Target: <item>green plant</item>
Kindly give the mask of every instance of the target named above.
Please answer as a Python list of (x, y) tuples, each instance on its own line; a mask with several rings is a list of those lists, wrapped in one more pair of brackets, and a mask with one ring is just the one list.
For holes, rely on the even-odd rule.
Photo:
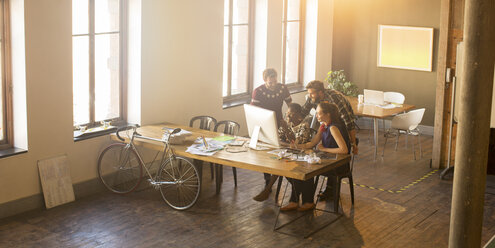
[(329, 85), (329, 89), (333, 89), (338, 91), (342, 93), (347, 96), (352, 96), (356, 97), (358, 95), (359, 91), (357, 86), (353, 83), (349, 81), (347, 81), (345, 74), (343, 70), (338, 70), (340, 71), (329, 71), (325, 80)]

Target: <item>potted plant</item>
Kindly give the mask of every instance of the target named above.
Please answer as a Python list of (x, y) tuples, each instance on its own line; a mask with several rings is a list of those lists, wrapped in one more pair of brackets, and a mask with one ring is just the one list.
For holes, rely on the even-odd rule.
[(325, 80), (328, 84), (328, 88), (336, 90), (347, 96), (352, 96), (357, 97), (359, 92), (358, 87), (353, 83), (349, 81), (347, 81), (345, 74), (343, 70), (340, 70), (336, 71), (329, 71)]

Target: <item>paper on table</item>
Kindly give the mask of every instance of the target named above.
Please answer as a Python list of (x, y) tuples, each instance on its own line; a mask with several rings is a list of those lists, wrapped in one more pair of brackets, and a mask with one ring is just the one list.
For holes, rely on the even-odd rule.
[(198, 143), (193, 144), (187, 148), (186, 152), (197, 155), (210, 156), (214, 155), (217, 151), (222, 150), (224, 147), (224, 145), (220, 145), (213, 142), (208, 142), (208, 147), (206, 148), (203, 143), (197, 144)]
[(214, 137), (213, 140), (219, 141), (223, 142), (233, 140), (235, 139), (235, 137), (229, 136), (216, 136), (218, 137)]
[[(189, 136), (193, 134), (189, 131), (182, 129), (181, 130), (181, 131), (177, 133), (172, 135), (172, 137), (181, 136)], [(167, 135), (175, 129), (173, 128), (163, 127), (162, 130), (164, 130), (168, 131), (169, 132), (167, 133), (166, 131), (164, 135), (169, 136)]]
[(395, 104), (390, 103), (382, 105), (372, 104), (368, 103), (364, 103), (363, 105), (372, 106), (381, 107), (379, 108), (387, 109), (391, 109), (396, 107), (400, 107), (395, 105)]
[(388, 104), (384, 105), (380, 105), (378, 106), (384, 109), (390, 109), (398, 107), (397, 106), (393, 104)]

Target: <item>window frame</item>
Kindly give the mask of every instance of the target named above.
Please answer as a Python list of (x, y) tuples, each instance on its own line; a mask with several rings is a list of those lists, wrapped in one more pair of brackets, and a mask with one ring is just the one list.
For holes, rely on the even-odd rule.
[(10, 28), (10, 5), (9, 0), (0, 0), (0, 4), (2, 4), (3, 18), (1, 25), (3, 25), (2, 36), (0, 39), (2, 39), (1, 45), (2, 55), (0, 59), (2, 60), (2, 80), (1, 87), (3, 88), (2, 92), (3, 104), (2, 115), (4, 116), (3, 120), (3, 124), (4, 128), (2, 131), (4, 136), (4, 139), (0, 141), (0, 150), (8, 149), (13, 147), (13, 120), (12, 79), (11, 45)]
[(298, 57), (298, 66), (297, 64), (298, 72), (298, 77), (297, 82), (293, 82), (287, 83), (285, 78), (287, 66), (286, 60), (287, 40), (287, 22), (297, 22), (295, 21), (287, 21), (288, 3), (289, 0), (283, 0), (283, 6), (282, 29), (282, 63), (281, 67), (282, 69), (280, 74), (281, 78), (281, 83), (285, 85), (290, 89), (294, 89), (301, 88), (303, 84), (304, 47), (304, 40), (305, 12), (306, 0), (300, 0), (299, 13), (299, 18), (297, 21), (299, 24)]
[[(249, 9), (248, 16), (248, 58), (247, 79), (246, 92), (236, 94), (232, 94), (232, 61), (233, 27), (237, 25), (233, 23), (233, 0), (229, 0), (229, 20), (227, 25), (223, 24), (224, 28), (228, 27), (229, 36), (228, 41), (228, 61), (227, 66), (228, 70), (227, 75), (227, 95), (223, 97), (223, 88), (222, 90), (223, 102), (228, 103), (236, 101), (243, 101), (251, 98), (253, 90), (253, 71), (254, 63), (253, 59), (254, 49), (254, 34), (255, 0), (248, 0)], [(222, 89), (223, 87), (223, 78), (222, 80)]]
[[(96, 35), (103, 34), (119, 34), (119, 117), (102, 120), (105, 122), (110, 122), (114, 125), (119, 125), (125, 122), (127, 118), (125, 118), (127, 110), (126, 108), (127, 84), (126, 70), (127, 66), (127, 27), (128, 18), (127, 5), (127, 0), (119, 0), (119, 31), (95, 33), (95, 20), (96, 16), (95, 11), (95, 0), (88, 0), (88, 34), (72, 34), (72, 38), (83, 36), (87, 36), (89, 41), (89, 62), (88, 66), (89, 76), (89, 123), (80, 124), (74, 125), (74, 130), (79, 130), (78, 126), (92, 127), (101, 126), (100, 121), (96, 122), (95, 117), (95, 40)], [(74, 112), (73, 114), (73, 120), (74, 118)]]

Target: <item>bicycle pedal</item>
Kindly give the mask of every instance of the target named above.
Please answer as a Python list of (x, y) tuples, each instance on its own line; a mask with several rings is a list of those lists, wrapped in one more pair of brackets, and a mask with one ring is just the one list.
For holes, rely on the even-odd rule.
[(149, 183), (154, 189), (158, 189), (160, 188), (160, 184), (156, 183), (155, 181), (151, 179), (147, 179)]

